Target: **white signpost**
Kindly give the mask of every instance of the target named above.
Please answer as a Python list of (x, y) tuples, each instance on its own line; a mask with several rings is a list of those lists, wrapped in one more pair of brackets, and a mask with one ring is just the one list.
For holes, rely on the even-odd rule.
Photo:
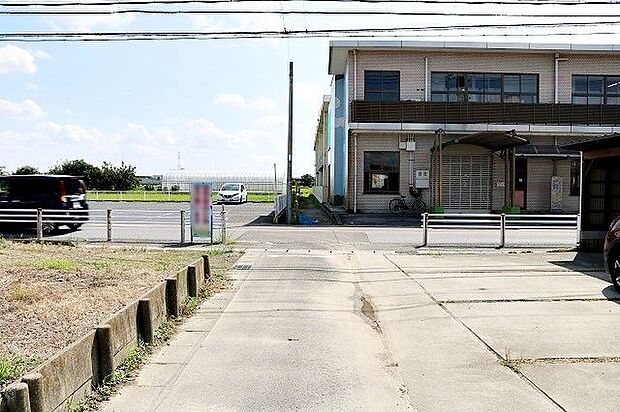
[(212, 183), (193, 183), (191, 195), (191, 229), (192, 243), (195, 239), (202, 240), (208, 239), (213, 244), (213, 224), (212, 201)]

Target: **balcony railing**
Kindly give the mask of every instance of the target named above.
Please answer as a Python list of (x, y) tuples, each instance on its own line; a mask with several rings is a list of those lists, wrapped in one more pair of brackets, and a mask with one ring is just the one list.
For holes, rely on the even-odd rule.
[(551, 104), (491, 103), (471, 103), (395, 101), (391, 102), (382, 102), (357, 100), (351, 103), (351, 122), (360, 123), (425, 123), (448, 124), (506, 124), (567, 125), (608, 126), (620, 126), (620, 105), (595, 105)]

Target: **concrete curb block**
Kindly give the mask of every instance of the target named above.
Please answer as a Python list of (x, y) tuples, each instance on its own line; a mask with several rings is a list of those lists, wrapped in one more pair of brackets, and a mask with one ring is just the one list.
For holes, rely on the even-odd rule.
[(30, 411), (29, 393), (27, 384), (22, 382), (14, 383), (8, 386), (4, 391), (4, 397), (6, 398), (7, 410), (10, 411)]
[(20, 382), (13, 383), (0, 393), (0, 412), (40, 412), (62, 410), (70, 404), (75, 405), (114, 372), (115, 368), (139, 342), (153, 343), (155, 331), (171, 316), (178, 317), (188, 296), (197, 296), (204, 283), (210, 279), (210, 266), (206, 254), (187, 267), (154, 286), (140, 297), (111, 316), (83, 337), (57, 353), (32, 372), (22, 377)]

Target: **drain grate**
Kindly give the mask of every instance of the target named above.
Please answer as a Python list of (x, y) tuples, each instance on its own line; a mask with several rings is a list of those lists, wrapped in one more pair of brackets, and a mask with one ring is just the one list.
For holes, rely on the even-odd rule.
[(238, 270), (250, 270), (252, 267), (252, 265), (248, 264), (238, 264), (240, 265), (235, 265), (235, 269)]

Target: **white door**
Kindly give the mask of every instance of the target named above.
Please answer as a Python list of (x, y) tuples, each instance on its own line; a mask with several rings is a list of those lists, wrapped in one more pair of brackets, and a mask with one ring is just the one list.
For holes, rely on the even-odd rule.
[(488, 211), (491, 209), (490, 198), (491, 159), (487, 153), (482, 155), (443, 155), (443, 202), (442, 206), (446, 209), (460, 212), (475, 211)]

